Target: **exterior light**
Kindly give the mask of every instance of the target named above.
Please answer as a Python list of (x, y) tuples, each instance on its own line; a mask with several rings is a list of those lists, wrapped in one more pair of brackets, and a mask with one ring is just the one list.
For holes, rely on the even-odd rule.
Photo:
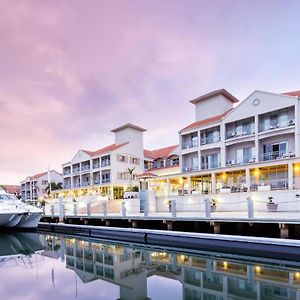
[(257, 178), (260, 174), (260, 170), (259, 169), (255, 169), (254, 174)]
[(228, 264), (225, 260), (223, 263), (223, 269), (228, 269)]
[(300, 277), (300, 273), (298, 272), (296, 272), (295, 275), (296, 279), (299, 279)]
[(255, 269), (256, 273), (260, 273), (261, 271), (261, 267), (260, 266), (256, 266)]
[(300, 170), (300, 166), (299, 165), (295, 165), (294, 167), (294, 171), (297, 172), (299, 172)]
[(225, 180), (227, 176), (228, 175), (224, 172), (222, 175), (222, 178)]
[(181, 176), (179, 179), (179, 184), (182, 185), (183, 183), (183, 178)]

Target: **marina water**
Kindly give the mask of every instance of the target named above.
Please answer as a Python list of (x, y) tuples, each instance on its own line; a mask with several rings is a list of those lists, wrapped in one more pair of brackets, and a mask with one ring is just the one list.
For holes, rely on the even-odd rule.
[(1, 233), (0, 238), (0, 259), (1, 299), (65, 299), (116, 299), (131, 300), (154, 299), (259, 299), (300, 299), (300, 263), (283, 258), (279, 260), (273, 260), (265, 258), (234, 256), (223, 253), (181, 251), (177, 249), (157, 248), (148, 248), (138, 245), (76, 238), (62, 235), (27, 233)]

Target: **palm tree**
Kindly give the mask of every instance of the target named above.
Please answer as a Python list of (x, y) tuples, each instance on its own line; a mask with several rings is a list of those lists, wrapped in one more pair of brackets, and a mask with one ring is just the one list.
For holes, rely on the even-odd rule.
[(53, 181), (51, 181), (51, 189), (50, 189), (50, 185), (48, 182), (48, 186), (45, 189), (45, 190), (48, 196), (49, 194), (50, 196), (50, 190), (53, 191), (56, 190), (63, 189), (63, 185), (62, 182), (57, 182), (57, 183)]
[(129, 179), (129, 183), (130, 193), (132, 191), (132, 187), (133, 173), (135, 168), (134, 167), (132, 168), (127, 168), (127, 172), (128, 172), (130, 176)]

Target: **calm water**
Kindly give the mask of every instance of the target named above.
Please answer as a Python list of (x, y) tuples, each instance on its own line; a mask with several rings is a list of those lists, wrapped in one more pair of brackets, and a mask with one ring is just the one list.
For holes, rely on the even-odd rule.
[(30, 233), (0, 234), (0, 270), (1, 294), (0, 299), (22, 299), (26, 300), (45, 299), (121, 299), (128, 300), (153, 299), (289, 299), (300, 299), (300, 263), (258, 259), (254, 257), (246, 259), (242, 257), (233, 257), (225, 254), (205, 253), (196, 253), (190, 254), (178, 252), (173, 249), (153, 249), (95, 241), (76, 239), (62, 236), (42, 235)]

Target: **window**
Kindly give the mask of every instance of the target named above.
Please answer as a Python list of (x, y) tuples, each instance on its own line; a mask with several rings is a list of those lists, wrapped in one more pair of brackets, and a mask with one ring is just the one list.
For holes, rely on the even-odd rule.
[(263, 160), (271, 160), (275, 159), (280, 158), (286, 154), (288, 148), (287, 141), (282, 141), (284, 142), (279, 142), (271, 144), (265, 144), (263, 147)]
[(48, 180), (42, 180), (42, 185), (47, 185), (48, 184)]
[(127, 157), (123, 155), (119, 155), (118, 157), (120, 158), (118, 160), (121, 162), (127, 162)]
[(139, 159), (134, 157), (130, 157), (130, 163), (132, 164), (139, 165)]

